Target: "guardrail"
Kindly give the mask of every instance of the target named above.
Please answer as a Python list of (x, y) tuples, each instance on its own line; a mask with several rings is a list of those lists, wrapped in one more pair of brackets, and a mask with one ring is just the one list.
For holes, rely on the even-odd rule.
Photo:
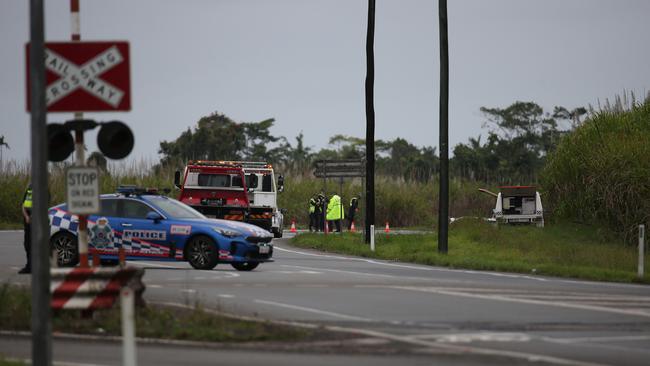
[(142, 295), (145, 289), (141, 279), (145, 270), (132, 267), (120, 268), (95, 267), (91, 268), (75, 267), (77, 268), (51, 268), (51, 282), (50, 289), (52, 294), (51, 301), (51, 308), (55, 310), (66, 309), (93, 310), (112, 307), (124, 286), (128, 287), (135, 293), (136, 303), (143, 304)]

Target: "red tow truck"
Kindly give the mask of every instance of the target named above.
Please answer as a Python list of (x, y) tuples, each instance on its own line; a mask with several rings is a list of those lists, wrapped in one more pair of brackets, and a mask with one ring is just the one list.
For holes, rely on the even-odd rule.
[(176, 171), (174, 179), (175, 186), (180, 189), (179, 201), (189, 205), (209, 217), (246, 222), (259, 226), (273, 233), (275, 237), (281, 237), (283, 233), (283, 213), (277, 206), (277, 193), (283, 191), (283, 176), (279, 176), (276, 182), (272, 165), (265, 162), (225, 161), (189, 161), (183, 172)]

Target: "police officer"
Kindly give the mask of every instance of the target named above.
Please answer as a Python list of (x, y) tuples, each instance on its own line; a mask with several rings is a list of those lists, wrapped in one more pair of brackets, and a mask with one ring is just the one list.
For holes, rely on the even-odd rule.
[(317, 221), (316, 212), (317, 199), (315, 194), (310, 198), (309, 203), (309, 230), (310, 232), (319, 230), (318, 229), (318, 225)]
[(325, 208), (325, 204), (326, 202), (324, 194), (322, 192), (317, 196), (316, 203), (316, 217), (317, 231), (324, 231), (324, 226), (325, 214), (324, 216)]
[(344, 215), (343, 208), (341, 204), (341, 198), (335, 193), (330, 199), (327, 206), (327, 219), (330, 223), (330, 227), (336, 226), (336, 231), (341, 233), (341, 220), (344, 219)]
[(353, 196), (350, 202), (348, 216), (348, 222), (349, 220), (348, 226), (348, 230), (351, 230), (351, 227), (355, 217), (355, 214), (358, 210), (358, 196)]
[(22, 210), (24, 225), (24, 248), (26, 253), (26, 257), (27, 261), (25, 266), (17, 273), (22, 274), (27, 274), (31, 273), (31, 222), (32, 200), (32, 187), (30, 182), (24, 194), (22, 206)]

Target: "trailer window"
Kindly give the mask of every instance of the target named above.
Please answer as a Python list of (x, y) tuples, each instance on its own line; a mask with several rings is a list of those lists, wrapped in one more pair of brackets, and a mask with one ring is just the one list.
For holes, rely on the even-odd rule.
[(230, 187), (230, 175), (214, 174), (198, 174), (198, 186), (207, 187)]

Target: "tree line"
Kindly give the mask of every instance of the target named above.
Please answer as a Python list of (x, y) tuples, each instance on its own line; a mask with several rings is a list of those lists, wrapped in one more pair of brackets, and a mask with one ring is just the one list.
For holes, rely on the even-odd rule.
[[(532, 102), (516, 102), (505, 108), (480, 108), (485, 118), (483, 127), (488, 131), (485, 139), (480, 135), (454, 147), (450, 163), (452, 175), (460, 178), (502, 184), (535, 183), (548, 154), (556, 148), (561, 138), (580, 123), (587, 110), (581, 107), (570, 110), (563, 107), (555, 107), (552, 113), (544, 112), (543, 108)], [(337, 134), (330, 138), (328, 147), (316, 150), (304, 144), (304, 136), (302, 132), (291, 142), (284, 137), (271, 135), (270, 129), (276, 121), (272, 118), (257, 122), (236, 122), (224, 114), (216, 112), (200, 119), (194, 128), (189, 128), (173, 141), (161, 141), (158, 152), (162, 157), (160, 166), (182, 167), (188, 160), (232, 160), (269, 161), (291, 175), (311, 175), (315, 161), (326, 159), (363, 159), (365, 155), (365, 139)], [(418, 147), (399, 137), (388, 141), (376, 140), (376, 170), (378, 174), (410, 181), (426, 182), (434, 178), (438, 171), (439, 159), (435, 147)]]

